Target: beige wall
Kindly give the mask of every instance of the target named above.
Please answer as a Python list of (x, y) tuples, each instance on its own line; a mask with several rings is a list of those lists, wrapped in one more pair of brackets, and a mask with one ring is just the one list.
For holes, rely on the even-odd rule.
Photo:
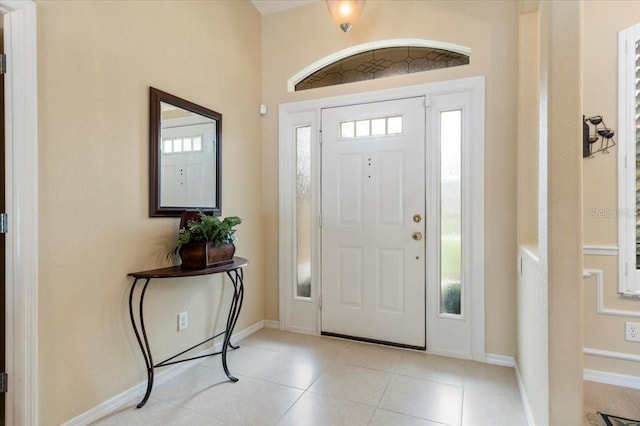
[(548, 305), (548, 266), (539, 258), (540, 250), (546, 248), (546, 240), (539, 240), (540, 228), (546, 227), (546, 213), (539, 207), (546, 206), (546, 173), (539, 174), (539, 165), (546, 164), (538, 148), (539, 144), (546, 153), (546, 144), (541, 144), (539, 140), (540, 112), (539, 108), (541, 23), (539, 10), (531, 11), (524, 10), (519, 19), (519, 46), (518, 133), (518, 235), (520, 263), (520, 272), (518, 276), (517, 309), (518, 336), (517, 343), (517, 362), (526, 397), (535, 423), (543, 425), (549, 424), (549, 414)]
[[(312, 3), (289, 11), (263, 16), (263, 98), (272, 111), (263, 121), (264, 148), (263, 153), (264, 180), (263, 184), (266, 227), (265, 242), (265, 313), (267, 319), (278, 320), (278, 130), (277, 106), (281, 103), (355, 93), (479, 75), (486, 75), (486, 83), (485, 222), (486, 350), (490, 353), (515, 356), (516, 330), (515, 326), (516, 236), (516, 138), (517, 2), (433, 1), (369, 1), (362, 16), (349, 33), (344, 34), (331, 20), (324, 2)], [(449, 42), (471, 47), (472, 53), (470, 65), (446, 69), (292, 93), (287, 93), (286, 80), (316, 60), (351, 46), (371, 41), (395, 38), (419, 38)]]
[(583, 376), (583, 264), (582, 260), (583, 230), (581, 211), (583, 203), (581, 188), (583, 176), (581, 152), (582, 123), (579, 118), (582, 107), (583, 86), (581, 73), (583, 42), (582, 2), (561, 1), (541, 3), (542, 17), (547, 13), (548, 27), (543, 26), (547, 40), (541, 43), (541, 57), (546, 56), (548, 62), (540, 67), (547, 72), (541, 83), (542, 98), (546, 88), (546, 117), (541, 113), (541, 118), (547, 129), (547, 203), (545, 207), (547, 219), (547, 234), (541, 233), (540, 240), (547, 238), (548, 285), (549, 369), (549, 419), (551, 425), (577, 425), (584, 421), (582, 388)]
[(518, 123), (517, 178), (518, 184), (517, 191), (518, 205), (523, 207), (518, 208), (518, 243), (536, 247), (538, 243), (538, 154), (539, 123), (538, 118), (539, 98), (539, 16), (538, 11), (521, 14), (519, 23), (518, 68)]
[[(223, 215), (238, 215), (245, 219), (238, 232), (238, 254), (251, 260), (245, 276), (247, 292), (237, 331), (264, 319), (263, 270), (263, 243), (261, 129), (257, 109), (261, 94), (261, 18), (249, 1), (181, 2), (40, 1), (38, 5), (39, 185), (40, 248), (39, 318), (40, 418), (42, 425), (58, 425), (145, 380), (143, 360), (130, 327), (126, 303), (130, 282), (126, 273), (165, 266), (164, 256), (174, 240), (179, 219), (148, 218), (148, 87), (153, 86), (220, 112), (223, 116)], [(221, 299), (229, 297), (229, 288), (220, 296), (220, 277), (210, 281), (204, 278), (153, 282), (147, 297), (148, 325), (157, 360), (182, 345), (200, 340), (214, 327), (209, 316), (217, 313)], [(176, 331), (176, 314), (188, 309), (190, 327), (179, 335)], [(219, 315), (215, 327), (222, 326)]]
[[(617, 32), (640, 22), (640, 2), (616, 1), (584, 2), (584, 37), (583, 70), (584, 86), (583, 107), (585, 116), (602, 115), (607, 125), (618, 130)], [(593, 158), (583, 160), (584, 170), (583, 192), (584, 202), (584, 246), (617, 246), (617, 222), (615, 216), (607, 213), (617, 211), (617, 147), (608, 154), (598, 154)], [(640, 355), (640, 344), (624, 341), (624, 321), (638, 321), (638, 318), (597, 314), (596, 308), (596, 277), (585, 280), (584, 318), (585, 322), (585, 348)], [(617, 256), (605, 256), (585, 255), (584, 260), (585, 268), (602, 271), (605, 308), (640, 313), (640, 299), (622, 298), (617, 291)], [(637, 363), (606, 358), (585, 356), (585, 368), (635, 376), (640, 376), (640, 367)]]
[[(583, 328), (582, 301), (582, 221), (580, 215), (582, 204), (581, 122), (578, 118), (582, 107), (582, 6), (580, 2), (540, 2), (538, 11), (523, 14), (520, 19), (521, 49), (531, 49), (531, 54), (521, 56), (521, 67), (540, 67), (537, 79), (539, 111), (519, 116), (519, 131), (525, 131), (534, 123), (539, 123), (538, 156), (537, 244), (533, 257), (528, 250), (521, 248), (521, 267), (518, 290), (518, 351), (517, 362), (525, 393), (535, 424), (582, 424)], [(532, 97), (531, 89), (521, 85), (518, 100), (525, 102)], [(518, 210), (530, 209), (528, 194), (519, 194)], [(529, 136), (519, 134), (519, 154), (530, 153), (531, 148), (523, 145)], [(519, 155), (519, 167), (530, 168), (532, 160), (525, 155)], [(520, 77), (524, 78), (530, 71), (520, 69)], [(522, 225), (531, 225), (523, 222), (518, 224), (522, 235)], [(519, 220), (525, 220), (527, 216), (519, 215)]]

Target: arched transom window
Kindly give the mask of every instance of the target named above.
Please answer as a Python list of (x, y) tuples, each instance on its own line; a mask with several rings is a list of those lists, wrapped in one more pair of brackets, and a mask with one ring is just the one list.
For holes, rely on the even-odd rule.
[(388, 40), (357, 46), (343, 51), (317, 62), (294, 76), (289, 82), (295, 91), (387, 77), (469, 64), (471, 50), (461, 46), (424, 40)]

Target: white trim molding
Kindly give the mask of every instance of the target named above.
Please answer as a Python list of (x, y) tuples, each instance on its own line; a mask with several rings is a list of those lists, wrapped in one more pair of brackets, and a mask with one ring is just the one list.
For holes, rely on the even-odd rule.
[(319, 257), (319, 226), (311, 226), (311, 293), (309, 298), (296, 297), (294, 289), (297, 282), (297, 207), (296, 203), (297, 137), (297, 128), (308, 127), (310, 131), (311, 181), (311, 217), (316, 218), (320, 216), (318, 183), (320, 178), (319, 141), (319, 112), (317, 107), (306, 107), (306, 102), (288, 110), (287, 105), (279, 105), (279, 236), (279, 291), (280, 301), (279, 324), (281, 329), (309, 334), (320, 334), (319, 301)]
[(516, 363), (515, 362), (515, 358), (513, 357), (495, 354), (486, 353), (484, 359), (484, 363), (491, 364), (501, 366), (514, 368)]
[(617, 256), (619, 251), (618, 246), (610, 246), (588, 245), (584, 245), (583, 248), (583, 254), (586, 255), (610, 256)]
[(280, 326), (279, 321), (271, 320), (265, 320), (263, 321), (264, 325), (264, 328), (271, 329), (280, 329)]
[(295, 85), (311, 74), (334, 62), (362, 52), (378, 49), (407, 46), (412, 47), (422, 47), (446, 50), (465, 55), (466, 56), (471, 56), (471, 49), (467, 47), (451, 43), (431, 40), (417, 39), (389, 39), (366, 43), (350, 47), (335, 53), (329, 55), (309, 65), (288, 79), (287, 84), (287, 88), (288, 92), (295, 92)]
[(431, 308), (427, 305), (427, 351), (461, 356), (479, 361), (485, 361), (484, 258), (484, 102), (484, 76), (472, 77), (383, 90), (289, 103), (279, 105), (279, 316), (279, 326), (285, 330), (316, 334), (320, 333), (319, 286), (313, 284), (311, 298), (307, 301), (300, 301), (294, 297), (293, 287), (296, 279), (295, 186), (295, 126), (311, 126), (312, 140), (312, 223), (319, 223), (312, 229), (312, 257), (311, 261), (312, 283), (320, 283), (320, 267), (319, 188), (313, 184), (320, 181), (319, 128), (322, 109), (347, 105), (362, 104), (424, 96), (432, 102), (427, 109), (435, 110), (437, 102), (453, 95), (464, 95), (472, 112), (469, 125), (474, 129), (474, 143), (470, 145), (467, 160), (475, 159), (465, 178), (469, 189), (465, 205), (474, 207), (473, 213), (462, 229), (470, 230), (466, 271), (468, 276), (474, 278), (466, 298), (474, 303), (467, 319), (470, 331), (466, 331), (469, 341), (470, 349), (463, 352), (440, 347), (429, 347), (429, 342), (433, 335), (429, 327), (429, 313)]
[(514, 368), (519, 389), (522, 403), (526, 419), (529, 426), (535, 426), (535, 422), (534, 420), (533, 413), (526, 391), (520, 372), (517, 362), (514, 363)]
[(627, 361), (636, 362), (640, 362), (640, 355), (624, 353), (603, 350), (588, 348), (584, 348), (584, 354), (587, 355)]
[(588, 369), (584, 369), (583, 377), (585, 381), (589, 381), (594, 382), (607, 384), (635, 389), (640, 389), (640, 377), (612, 373)]
[(0, 11), (4, 16), (4, 49), (8, 58), (5, 79), (5, 192), (6, 209), (10, 225), (5, 241), (6, 259), (5, 279), (6, 295), (6, 369), (9, 376), (9, 391), (6, 395), (6, 424), (25, 425), (35, 425), (40, 423), (38, 417), (39, 394), (38, 383), (38, 165), (37, 66), (37, 35), (36, 6), (33, 1), (0, 0)]
[(604, 272), (599, 269), (584, 269), (585, 272), (595, 277), (596, 287), (596, 308), (598, 314), (618, 316), (634, 318), (640, 318), (640, 312), (636, 311), (619, 310), (615, 309), (609, 309), (604, 306)]

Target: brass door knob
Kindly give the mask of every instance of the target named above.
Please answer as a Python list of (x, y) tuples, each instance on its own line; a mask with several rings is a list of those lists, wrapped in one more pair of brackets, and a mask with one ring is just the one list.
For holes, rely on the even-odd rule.
[(421, 240), (423, 236), (421, 232), (415, 232), (412, 234), (412, 238), (417, 241), (417, 240)]
[(421, 222), (422, 218), (420, 214), (416, 214), (413, 216), (413, 220), (416, 224), (417, 223)]

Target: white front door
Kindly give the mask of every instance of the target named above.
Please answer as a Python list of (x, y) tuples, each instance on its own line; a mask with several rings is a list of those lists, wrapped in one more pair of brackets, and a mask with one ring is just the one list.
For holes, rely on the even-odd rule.
[(171, 124), (163, 126), (162, 133), (163, 138), (162, 145), (161, 195), (160, 206), (185, 206), (191, 208), (215, 205), (215, 189), (209, 183), (215, 181), (216, 156), (215, 149), (216, 130), (214, 124), (210, 121), (206, 123), (193, 123), (193, 117), (168, 120)]
[(425, 210), (425, 97), (322, 109), (322, 263), (321, 273), (322, 289), (322, 312), (321, 325), (323, 334), (333, 334), (420, 348), (425, 348)]

